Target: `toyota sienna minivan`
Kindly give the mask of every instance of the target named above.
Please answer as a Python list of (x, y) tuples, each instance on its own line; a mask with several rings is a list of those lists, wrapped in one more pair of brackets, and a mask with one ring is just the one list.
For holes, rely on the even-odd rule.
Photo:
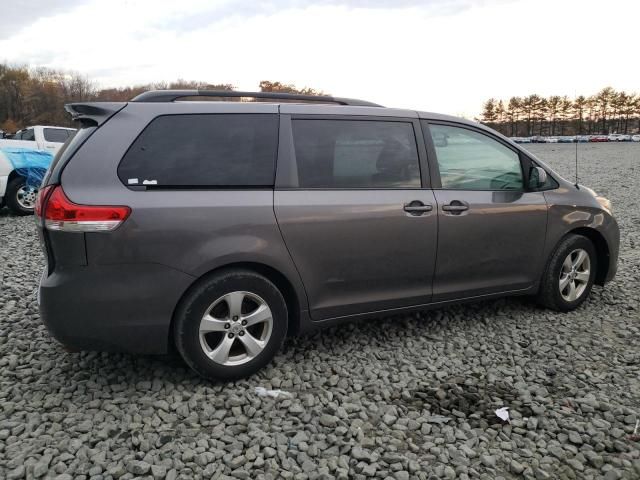
[(237, 379), (252, 374), (271, 360), (287, 336), (343, 321), (502, 296), (529, 295), (551, 310), (572, 311), (586, 300), (594, 284), (604, 285), (615, 276), (620, 234), (608, 201), (587, 188), (564, 180), (538, 158), (489, 128), (463, 119), (417, 111), (386, 108), (364, 101), (322, 96), (268, 93), (171, 90), (145, 92), (129, 102), (71, 104), (66, 107), (81, 128), (57, 155), (42, 184), (35, 210), (47, 262), (39, 287), (40, 315), (52, 335), (70, 348), (164, 354), (173, 344), (195, 372), (209, 379)]

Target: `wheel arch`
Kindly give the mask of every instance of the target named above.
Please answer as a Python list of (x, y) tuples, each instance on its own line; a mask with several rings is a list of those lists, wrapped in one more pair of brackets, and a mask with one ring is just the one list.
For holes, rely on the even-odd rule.
[(567, 235), (572, 234), (584, 236), (590, 240), (596, 249), (597, 259), (597, 267), (595, 281), (596, 285), (604, 286), (610, 266), (610, 252), (608, 244), (604, 236), (597, 229), (586, 227), (578, 227), (568, 232)]
[(18, 174), (16, 168), (9, 173), (7, 180), (7, 182), (11, 182), (14, 179), (19, 177), (24, 178), (22, 175)]
[(206, 272), (194, 280), (183, 293), (177, 303), (172, 314), (170, 328), (169, 326), (168, 346), (169, 350), (174, 349), (174, 335), (173, 331), (176, 318), (176, 313), (181, 304), (188, 294), (201, 283), (214, 276), (226, 271), (235, 270), (248, 270), (260, 274), (269, 280), (276, 286), (283, 296), (287, 306), (288, 316), (287, 334), (288, 336), (297, 334), (300, 330), (301, 310), (301, 302), (292, 283), (283, 273), (271, 266), (257, 262), (243, 261), (222, 265)]

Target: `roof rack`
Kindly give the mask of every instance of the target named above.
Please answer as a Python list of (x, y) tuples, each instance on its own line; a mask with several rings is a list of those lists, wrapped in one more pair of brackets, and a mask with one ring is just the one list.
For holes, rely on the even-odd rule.
[(362, 106), (383, 107), (374, 103), (362, 100), (320, 95), (309, 95), (274, 92), (251, 92), (220, 90), (194, 90), (155, 90), (144, 92), (140, 94), (131, 100), (133, 102), (172, 102), (178, 99), (188, 97), (209, 97), (260, 98), (276, 100), (301, 101), (309, 102), (332, 103), (347, 106)]

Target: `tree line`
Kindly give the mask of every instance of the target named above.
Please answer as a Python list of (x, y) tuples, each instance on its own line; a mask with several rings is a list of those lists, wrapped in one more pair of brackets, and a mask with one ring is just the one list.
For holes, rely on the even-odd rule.
[[(108, 88), (100, 89), (87, 77), (76, 73), (39, 67), (31, 69), (26, 67), (0, 64), (0, 130), (12, 133), (29, 125), (42, 125), (73, 126), (71, 118), (64, 110), (64, 105), (68, 103), (90, 101), (127, 101), (145, 91), (153, 89), (202, 89), (235, 90), (232, 84), (211, 84), (206, 82), (179, 80), (172, 82), (161, 82), (118, 88)], [(321, 91), (306, 87), (302, 88), (280, 82), (263, 80), (259, 85), (260, 91), (273, 92), (300, 93), (313, 95), (324, 94)]]
[[(543, 97), (535, 94), (524, 97), (513, 97), (506, 101), (491, 98), (484, 103), (482, 113), (478, 120), (508, 136), (561, 135), (621, 133), (640, 133), (640, 95), (617, 90), (607, 87), (592, 96), (579, 96), (572, 99), (567, 96), (555, 96)], [(63, 109), (66, 103), (89, 101), (127, 101), (139, 94), (150, 89), (208, 89), (231, 90), (236, 88), (230, 84), (214, 84), (198, 81), (177, 80), (173, 82), (161, 82), (117, 88), (99, 88), (87, 77), (76, 73), (40, 67), (31, 69), (26, 67), (0, 64), (0, 130), (12, 132), (29, 125), (49, 125), (72, 126), (71, 118)], [(259, 85), (259, 90), (266, 92), (280, 92), (316, 95), (324, 92), (308, 87), (302, 88), (280, 82), (263, 80)]]
[(591, 96), (579, 96), (573, 99), (566, 96), (555, 96), (543, 97), (535, 94), (524, 97), (513, 97), (506, 101), (491, 98), (484, 103), (482, 113), (478, 120), (508, 136), (542, 136), (622, 133), (626, 134), (640, 132), (640, 95), (615, 90), (609, 86)]

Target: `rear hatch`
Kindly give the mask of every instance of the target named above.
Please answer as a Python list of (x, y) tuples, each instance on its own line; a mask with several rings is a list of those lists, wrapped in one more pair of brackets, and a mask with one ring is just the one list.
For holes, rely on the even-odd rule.
[[(113, 212), (106, 211), (101, 207), (76, 205), (69, 201), (60, 185), (62, 172), (68, 163), (97, 130), (103, 124), (127, 104), (119, 101), (119, 103), (101, 103), (71, 104), (64, 107), (80, 125), (79, 129), (65, 142), (56, 155), (45, 175), (36, 200), (35, 215), (39, 238), (45, 254), (47, 263), (45, 274), (51, 274), (56, 265), (70, 265), (79, 266), (86, 265), (86, 253), (84, 232), (93, 231), (101, 231), (118, 226), (112, 216)], [(124, 213), (119, 211), (120, 216)]]

